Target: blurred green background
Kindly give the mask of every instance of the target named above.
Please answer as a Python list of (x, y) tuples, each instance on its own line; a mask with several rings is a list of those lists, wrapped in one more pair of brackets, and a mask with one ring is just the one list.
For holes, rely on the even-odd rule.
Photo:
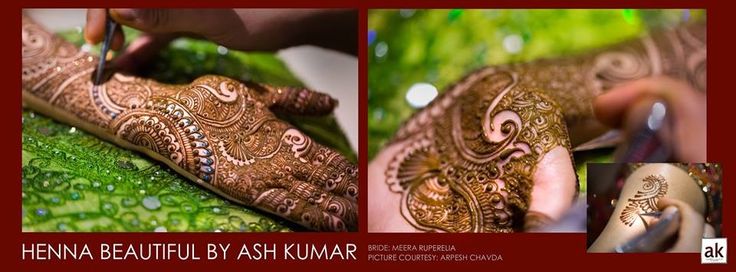
[(699, 20), (706, 16), (703, 10), (539, 10), (454, 10), (373, 10), (369, 12), (368, 32), (369, 92), (369, 158), (373, 157), (380, 148), (393, 134), (400, 124), (415, 110), (404, 98), (410, 87), (417, 83), (428, 83), (441, 90), (471, 71), (483, 66), (528, 61), (540, 58), (563, 56), (620, 42), (637, 36), (651, 28), (671, 26), (690, 20)]
[[(371, 10), (368, 15), (368, 72), (368, 149), (370, 160), (392, 136), (404, 120), (436, 93), (441, 91), (470, 72), (484, 66), (529, 61), (541, 58), (551, 58), (564, 56), (616, 43), (639, 36), (650, 29), (672, 26), (685, 22), (705, 19), (705, 11), (681, 9), (659, 10), (638, 10), (628, 9), (606, 10), (541, 10), (480, 10), (447, 9), (443, 10)], [(584, 180), (584, 162), (605, 161), (610, 151), (575, 154), (579, 174)], [(581, 190), (585, 190), (585, 183), (581, 180)]]

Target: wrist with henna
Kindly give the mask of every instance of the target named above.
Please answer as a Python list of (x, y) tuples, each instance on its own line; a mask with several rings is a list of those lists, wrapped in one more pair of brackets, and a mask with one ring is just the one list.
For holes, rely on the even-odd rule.
[(141, 152), (168, 165), (187, 178), (237, 203), (254, 207), (279, 216), (314, 230), (325, 231), (353, 231), (357, 229), (357, 167), (338, 152), (317, 143), (291, 125), (275, 117), (271, 110), (292, 114), (317, 115), (329, 114), (337, 103), (327, 95), (299, 88), (282, 88), (251, 83), (245, 83), (219, 76), (204, 76), (187, 85), (168, 85), (146, 79), (112, 73), (102, 85), (94, 86), (92, 80), (98, 58), (81, 52), (71, 44), (48, 32), (24, 15), (22, 23), (23, 99), (26, 106), (125, 147)]
[[(560, 146), (571, 155), (571, 147), (598, 136), (608, 129), (596, 121), (592, 108), (592, 101), (596, 96), (621, 83), (645, 77), (664, 75), (685, 80), (701, 91), (705, 91), (705, 29), (703, 25), (694, 25), (656, 33), (600, 51), (568, 58), (483, 68), (469, 75), (451, 87), (404, 123), (390, 143), (377, 158), (389, 158), (384, 177), (390, 191), (401, 195), (400, 211), (403, 218), (417, 230), (439, 232), (509, 232), (537, 228), (555, 220), (548, 215), (529, 210), (530, 206), (535, 173), (544, 156)], [(569, 186), (560, 182), (558, 186)]]
[[(666, 30), (655, 31), (641, 38), (623, 42), (600, 50), (564, 58), (536, 60), (532, 62), (495, 66), (481, 69), (466, 77), (486, 72), (490, 69), (508, 71), (516, 75), (519, 87), (534, 88), (546, 95), (559, 105), (570, 132), (572, 146), (576, 146), (600, 135), (608, 129), (597, 121), (593, 113), (592, 102), (595, 97), (620, 84), (647, 77), (665, 76), (688, 82), (695, 90), (706, 92), (706, 31), (705, 24), (693, 24)], [(397, 131), (394, 140), (402, 140), (417, 129), (410, 120)], [(456, 88), (452, 86), (448, 90)]]

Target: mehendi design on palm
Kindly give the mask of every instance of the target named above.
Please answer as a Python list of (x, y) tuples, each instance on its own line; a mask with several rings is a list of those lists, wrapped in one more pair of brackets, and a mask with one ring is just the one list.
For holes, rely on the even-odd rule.
[(417, 116), (418, 125), (429, 127), (411, 136), (412, 143), (399, 152), (389, 165), (387, 172), (387, 182), (393, 192), (402, 193), (402, 214), (413, 226), (426, 231), (457, 232), (511, 232), (516, 228), (514, 216), (527, 211), (531, 190), (531, 177), (541, 156), (557, 146), (569, 147), (566, 128), (558, 105), (543, 94), (532, 88), (520, 87), (517, 73), (490, 68), (474, 74), (454, 88)]
[(171, 166), (181, 174), (234, 201), (270, 212), (314, 230), (327, 231), (357, 230), (357, 167), (342, 155), (315, 142), (289, 124), (276, 118), (270, 109), (297, 114), (329, 114), (337, 103), (330, 96), (298, 88), (282, 88), (242, 82), (219, 76), (204, 76), (187, 85), (168, 85), (145, 79), (118, 74), (114, 74), (101, 86), (93, 86), (91, 79), (97, 58), (79, 51), (72, 45), (49, 33), (24, 16), (22, 24), (23, 58), (23, 95), (28, 105), (61, 119), (68, 114), (76, 126), (85, 127), (85, 122), (93, 133), (128, 147), (145, 153)]
[(391, 191), (401, 194), (401, 215), (418, 230), (437, 232), (509, 232), (522, 230), (524, 226), (523, 218), (528, 210), (536, 165), (546, 153), (558, 146), (571, 151), (567, 127), (573, 124), (593, 121), (592, 100), (598, 95), (618, 84), (645, 77), (663, 75), (684, 80), (705, 93), (706, 64), (705, 29), (703, 24), (660, 32), (601, 51), (570, 58), (484, 68), (470, 74), (413, 116), (399, 129), (391, 143), (403, 146), (393, 157), (386, 172), (386, 182)]

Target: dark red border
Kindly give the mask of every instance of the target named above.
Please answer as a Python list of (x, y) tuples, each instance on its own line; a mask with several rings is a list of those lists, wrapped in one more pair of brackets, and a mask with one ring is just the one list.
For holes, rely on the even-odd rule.
[[(416, 244), (437, 243), (454, 244), (461, 253), (499, 253), (504, 255), (504, 262), (481, 263), (480, 270), (527, 269), (601, 271), (639, 270), (672, 271), (727, 271), (727, 265), (701, 265), (698, 254), (647, 254), (641, 255), (585, 254), (585, 234), (517, 234), (511, 235), (489, 234), (367, 234), (366, 208), (367, 152), (367, 49), (366, 32), (367, 8), (654, 8), (706, 8), (708, 13), (708, 45), (710, 53), (708, 84), (708, 157), (710, 162), (721, 162), (724, 169), (723, 213), (727, 219), (723, 224), (723, 234), (727, 236), (734, 232), (735, 225), (728, 215), (733, 213), (733, 190), (729, 184), (730, 171), (734, 164), (733, 147), (732, 103), (736, 100), (732, 71), (735, 63), (733, 45), (734, 10), (729, 1), (703, 0), (636, 1), (626, 0), (591, 0), (587, 1), (533, 0), (464, 1), (452, 0), (366, 0), (254, 1), (181, 1), (104, 1), (112, 6), (198, 7), (202, 5), (213, 7), (322, 7), (359, 9), (359, 38), (360, 130), (359, 145), (361, 180), (360, 233), (232, 234), (194, 233), (96, 233), (92, 234), (22, 233), (20, 227), (20, 156), (20, 81), (16, 74), (20, 71), (20, 45), (16, 42), (0, 42), (7, 58), (1, 74), (10, 88), (4, 92), (11, 102), (0, 108), (6, 122), (0, 134), (4, 143), (2, 160), (7, 193), (0, 200), (5, 211), (6, 223), (2, 225), (4, 263), (14, 266), (10, 270), (34, 271), (57, 270), (94, 270), (127, 271), (131, 269), (162, 270), (197, 270), (230, 268), (254, 271), (315, 269), (340, 271), (355, 270), (375, 271), (380, 269), (457, 270), (472, 268), (473, 263), (369, 263), (365, 258), (368, 244)], [(230, 242), (234, 244), (262, 242), (282, 244), (287, 243), (357, 243), (359, 261), (321, 261), (299, 262), (269, 261), (253, 262), (215, 261), (102, 262), (76, 263), (72, 261), (34, 262), (20, 260), (22, 242), (56, 242), (97, 244), (104, 242), (166, 242), (195, 243), (202, 248), (206, 243)], [(19, 9), (25, 7), (100, 7), (101, 1), (77, 1), (71, 2), (47, 1), (6, 2), (1, 10), (6, 23), (5, 36), (12, 37), (18, 34), (20, 19)], [(731, 256), (729, 263), (735, 264)]]

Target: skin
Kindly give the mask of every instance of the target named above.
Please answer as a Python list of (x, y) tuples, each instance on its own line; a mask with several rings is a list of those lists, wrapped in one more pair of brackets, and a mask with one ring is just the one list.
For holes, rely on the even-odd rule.
[(644, 109), (655, 100), (664, 100), (671, 110), (674, 120), (671, 130), (671, 135), (663, 135), (670, 140), (670, 145), (674, 147), (675, 157), (681, 162), (707, 162), (707, 123), (703, 121), (707, 119), (707, 106), (705, 93), (696, 91), (685, 82), (666, 77), (652, 77), (629, 82), (597, 97), (592, 104), (596, 117), (603, 123), (613, 128), (623, 128), (631, 134), (637, 120), (642, 120), (645, 113)]
[[(339, 51), (353, 55), (357, 54), (357, 38), (355, 34), (357, 27), (357, 12), (353, 10), (331, 9), (109, 9), (110, 15), (115, 22), (146, 32), (142, 36), (131, 42), (115, 63), (124, 71), (134, 71), (149, 60), (176, 38), (184, 36), (203, 38), (232, 49), (247, 51), (273, 51), (297, 45), (314, 45)], [(84, 35), (89, 44), (98, 44), (104, 39), (106, 9), (88, 9)], [(115, 31), (111, 46), (114, 51), (124, 48), (125, 38), (120, 26)]]
[[(633, 84), (616, 88), (607, 94), (611, 95), (596, 100), (593, 106), (602, 122), (613, 127), (620, 127), (626, 122), (620, 121), (627, 116), (634, 116), (629, 111), (636, 111), (632, 105), (640, 105), (655, 96), (663, 97), (675, 106), (675, 115), (684, 117), (675, 124), (695, 124), (704, 129), (697, 129), (698, 133), (685, 133), (685, 125), (675, 125), (675, 144), (677, 156), (688, 161), (704, 161), (705, 139), (704, 107), (696, 108), (704, 103), (704, 95), (696, 96), (680, 96), (673, 94), (691, 87), (683, 83), (664, 78), (651, 78), (648, 83)], [(110, 11), (115, 20), (129, 26), (154, 33), (132, 42), (119, 62), (124, 67), (130, 65), (134, 66), (141, 60), (148, 59), (153, 52), (184, 32), (209, 39), (227, 46), (229, 40), (209, 30), (218, 29), (212, 25), (194, 25), (189, 21), (175, 19), (192, 16), (195, 11), (175, 10), (182, 16), (170, 16), (164, 12), (136, 11), (121, 9), (114, 9)], [(554, 218), (558, 217), (568, 205), (565, 201), (559, 201), (545, 196), (550, 195), (569, 195), (569, 176), (575, 177), (570, 166), (568, 151), (555, 149), (543, 156), (534, 175), (535, 186), (532, 191), (532, 200), (530, 204), (530, 211), (536, 211)], [(383, 211), (398, 209), (398, 201), (387, 200), (399, 197), (380, 187), (382, 183), (371, 180), (379, 179), (378, 175), (369, 175), (369, 194), (379, 196), (381, 201), (368, 200), (372, 208), (368, 210), (371, 218), (376, 220), (368, 226), (374, 230), (386, 229), (387, 225), (399, 231), (405, 230), (401, 223), (406, 223), (400, 215), (388, 213)], [(88, 14), (88, 25), (85, 29), (85, 35), (92, 44), (101, 41), (105, 14), (103, 10), (91, 10)], [(571, 136), (573, 143), (579, 143), (602, 131), (600, 127), (585, 124), (598, 124), (593, 120), (588, 120), (571, 125)], [(380, 153), (369, 167), (369, 172), (382, 173), (390, 158), (389, 151)], [(271, 48), (293, 43), (281, 40), (270, 44), (243, 44), (233, 43), (234, 46), (242, 46), (246, 50), (267, 50)], [(236, 11), (236, 16), (213, 16), (223, 21), (243, 19), (243, 23), (257, 26), (261, 18), (244, 19), (250, 17), (244, 12)], [(121, 48), (123, 41), (122, 32), (117, 31), (112, 48)], [(554, 181), (558, 173), (562, 173), (562, 182)], [(281, 24), (277, 23), (272, 25), (261, 24), (276, 28)], [(692, 145), (676, 144), (685, 142), (698, 144)], [(258, 41), (269, 41), (269, 39), (250, 39)], [(159, 18), (169, 18), (164, 21)]]
[(23, 16), (22, 27), (22, 91), (24, 104), (31, 109), (72, 125), (128, 149), (140, 152), (169, 166), (183, 176), (204, 187), (236, 203), (257, 208), (317, 231), (357, 231), (357, 198), (358, 194), (357, 167), (342, 155), (312, 140), (290, 124), (277, 118), (272, 112), (301, 115), (326, 115), (338, 104), (327, 95), (300, 88), (277, 87), (253, 83), (245, 83), (215, 75), (202, 76), (188, 85), (171, 85), (111, 71), (111, 75), (100, 85), (94, 86), (91, 81), (98, 58), (81, 52), (71, 44), (50, 33), (28, 18)]
[[(675, 246), (675, 250), (693, 250), (693, 240), (703, 238), (704, 226), (704, 215), (706, 207), (705, 197), (696, 182), (682, 169), (669, 164), (647, 164), (633, 172), (627, 179), (612, 215), (603, 231), (593, 244), (588, 248), (588, 252), (612, 252), (615, 247), (622, 244), (640, 234), (646, 231), (644, 222), (640, 219), (635, 220), (632, 226), (625, 225), (619, 218), (629, 202), (642, 187), (644, 178), (650, 175), (661, 175), (666, 181), (668, 188), (664, 198), (669, 199), (660, 204), (662, 198), (658, 198), (658, 208), (662, 210), (668, 206), (676, 206), (682, 215), (679, 233), (681, 246)], [(649, 221), (652, 218), (644, 218)], [(656, 223), (652, 221), (648, 224)]]
[[(704, 42), (694, 42), (695, 37), (704, 41), (704, 27), (696, 25), (688, 28), (691, 32), (681, 40), (671, 40), (672, 35), (653, 34), (656, 50), (662, 50), (655, 60), (670, 60), (659, 64), (664, 70), (655, 75), (625, 78), (618, 81), (596, 81), (605, 77), (607, 69), (595, 70), (608, 64), (623, 63), (637, 59), (610, 59), (606, 52), (627, 52), (632, 49), (640, 51), (639, 45), (629, 47), (632, 43), (582, 57), (583, 61), (572, 59), (545, 61), (502, 67), (520, 72), (521, 82), (537, 87), (559, 103), (566, 122), (570, 141), (573, 146), (584, 143), (613, 128), (622, 129), (624, 137), (631, 137), (650, 107), (653, 101), (664, 100), (672, 112), (672, 126), (666, 128), (661, 136), (667, 144), (673, 146), (675, 159), (684, 162), (705, 162), (706, 142), (705, 69), (692, 69), (683, 63), (672, 65), (672, 61), (678, 58), (681, 47), (690, 48), (682, 52), (695, 61), (704, 54)], [(570, 152), (561, 147), (548, 151), (536, 162), (532, 180), (533, 185), (528, 212), (545, 216), (552, 220), (557, 219), (571, 205), (575, 190), (575, 178), (569, 158)], [(392, 159), (402, 148), (412, 144), (401, 131), (397, 134), (400, 141), (396, 141), (385, 147), (369, 164), (368, 195), (369, 231), (386, 232), (420, 231), (408, 224), (401, 214), (401, 195), (392, 192), (387, 188), (385, 174)], [(571, 79), (581, 75), (589, 75), (591, 70), (604, 71), (591, 81), (584, 77), (578, 81)], [(412, 122), (408, 122), (402, 129), (414, 130)], [(686, 73), (690, 76), (675, 79), (670, 76), (681, 76)], [(626, 64), (609, 69), (615, 72)], [(645, 45), (652, 46), (652, 40), (646, 40)], [(652, 59), (639, 63), (646, 66)], [(534, 73), (549, 69), (550, 73)], [(550, 78), (543, 76), (549, 74), (557, 75)]]
[(676, 234), (677, 236), (677, 241), (671, 248), (667, 249), (667, 252), (699, 252), (701, 249), (701, 239), (715, 236), (715, 230), (711, 225), (704, 222), (703, 215), (697, 211), (690, 205), (683, 201), (671, 198), (662, 198), (657, 205), (663, 210), (672, 209), (677, 209), (680, 213), (679, 229)]
[[(537, 170), (533, 176), (535, 184), (532, 190), (532, 199), (529, 210), (543, 214), (553, 219), (558, 219), (572, 203), (561, 199), (572, 199), (575, 193), (575, 176), (568, 151), (561, 147), (557, 147), (545, 155), (539, 163)], [(368, 201), (368, 216), (369, 220), (368, 227), (369, 231), (414, 232), (422, 232), (409, 224), (399, 213), (400, 207), (401, 195), (387, 191), (382, 175), (370, 174), (368, 182), (368, 190), (370, 197)], [(402, 147), (401, 143), (390, 147), (379, 153), (369, 165), (368, 173), (379, 173), (386, 168), (394, 153)], [(542, 197), (546, 195), (560, 196), (555, 198)]]
[[(524, 86), (515, 74), (490, 68), (481, 70), (464, 79), (407, 124), (408, 137), (398, 139), (377, 155), (369, 166), (369, 231), (403, 232), (408, 231), (472, 231), (503, 232), (518, 231), (526, 227), (537, 227), (543, 222), (558, 220), (572, 203), (576, 192), (576, 180), (570, 155), (566, 129), (559, 105), (548, 100), (548, 96)], [(510, 146), (518, 148), (508, 159), (508, 169), (504, 160), (485, 160), (486, 155), (457, 155), (458, 162), (449, 162), (439, 150), (451, 154), (458, 152), (471, 152), (475, 146), (501, 141), (503, 139), (511, 139), (510, 143), (497, 146), (494, 150), (504, 150)], [(504, 138), (502, 121), (517, 114), (525, 117), (518, 128), (520, 135)], [(436, 197), (422, 188), (448, 194), (432, 184), (433, 174), (440, 180), (447, 180), (455, 206), (446, 204), (444, 196)], [(472, 172), (473, 167), (484, 169), (501, 169), (498, 176), (485, 180), (485, 175)], [(426, 151), (415, 146), (421, 137), (430, 137), (427, 142), (432, 148)], [(476, 128), (483, 130), (483, 141), (476, 141), (471, 131)], [(421, 175), (410, 165), (421, 165), (433, 170)], [(499, 191), (502, 198), (497, 204), (486, 206), (486, 199), (491, 204)], [(426, 209), (432, 216), (421, 216), (422, 212), (414, 213)], [(534, 162), (534, 167), (525, 167), (529, 162)], [(448, 142), (449, 137), (455, 137), (452, 144)], [(534, 218), (519, 219), (530, 214)], [(536, 222), (526, 226), (527, 220)], [(463, 130), (454, 124), (463, 124)], [(432, 161), (440, 161), (439, 167)], [(445, 169), (442, 161), (448, 161)], [(442, 199), (435, 202), (426, 199)], [(444, 218), (437, 222), (432, 218)], [(423, 136), (426, 131), (432, 135)]]
[[(653, 100), (664, 100), (671, 107), (674, 117), (672, 135), (664, 135), (673, 140), (669, 143), (675, 148), (675, 156), (680, 161), (706, 161), (706, 123), (701, 121), (706, 119), (705, 94), (694, 90), (688, 83), (666, 77), (652, 77), (624, 83), (595, 98), (592, 106), (598, 121), (610, 127), (624, 129), (629, 136), (633, 133), (634, 123), (640, 120)], [(558, 218), (569, 205), (564, 199), (570, 195), (569, 177), (575, 178), (570, 165), (568, 151), (556, 149), (544, 156), (538, 165), (534, 178), (535, 187), (532, 192), (532, 200), (530, 204), (530, 211), (538, 211), (553, 218)], [(399, 210), (400, 195), (392, 193), (385, 188), (382, 175), (391, 157), (400, 147), (393, 145), (380, 152), (369, 165), (369, 199), (369, 231), (379, 231), (390, 229), (394, 231), (418, 231), (406, 222), (399, 213), (389, 212)], [(557, 173), (561, 173), (562, 181), (557, 185)], [(588, 140), (591, 136), (582, 136)], [(564, 197), (547, 197), (560, 195)], [(682, 236), (687, 239), (692, 236)], [(577, 133), (574, 129), (570, 133)]]
[[(621, 85), (602, 95), (595, 98), (593, 108), (597, 118), (603, 123), (613, 128), (623, 129), (626, 135), (630, 136), (636, 126), (643, 118), (654, 101), (665, 101), (671, 110), (674, 120), (670, 128), (666, 128), (669, 134), (660, 135), (674, 150), (674, 156), (678, 161), (687, 162), (707, 162), (707, 134), (706, 115), (707, 110), (706, 95), (693, 89), (690, 85), (682, 81), (666, 77), (653, 77), (634, 81)], [(715, 235), (713, 227), (703, 221), (703, 215), (697, 212), (689, 203), (676, 199), (665, 197), (660, 200), (658, 204), (663, 211), (666, 207), (676, 207), (680, 212), (680, 227), (677, 233), (677, 243), (666, 251), (673, 252), (696, 252), (700, 250), (700, 245), (702, 237), (711, 237)], [(630, 230), (626, 237), (633, 237), (637, 232)], [(605, 251), (605, 247), (595, 248), (590, 249)], [(695, 188), (694, 192), (699, 193), (699, 188)]]
[(385, 171), (392, 157), (393, 153), (398, 152), (403, 146), (393, 145), (380, 152), (369, 165), (368, 169), (369, 173), (368, 188), (368, 192), (369, 196), (368, 201), (369, 208), (368, 209), (368, 230), (372, 232), (375, 231), (381, 231), (389, 229), (394, 232), (422, 232), (412, 226), (401, 216), (400, 207), (401, 195), (392, 192), (387, 190), (382, 173)]

